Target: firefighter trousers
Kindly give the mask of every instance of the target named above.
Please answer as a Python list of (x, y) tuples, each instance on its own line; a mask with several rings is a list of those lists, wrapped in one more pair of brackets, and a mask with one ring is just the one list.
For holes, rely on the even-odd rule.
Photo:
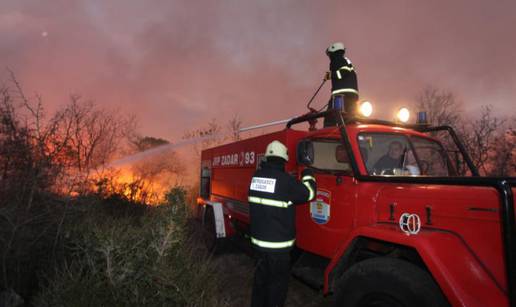
[(284, 306), (287, 294), (288, 286), (290, 275), (290, 252), (269, 252), (257, 251), (258, 255), (258, 259), (256, 267), (252, 292), (252, 298), (251, 307), (280, 307)]

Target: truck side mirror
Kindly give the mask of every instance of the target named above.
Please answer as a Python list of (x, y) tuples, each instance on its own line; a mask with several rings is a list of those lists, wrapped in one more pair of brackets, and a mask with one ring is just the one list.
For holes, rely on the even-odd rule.
[(314, 161), (314, 151), (313, 144), (311, 141), (307, 140), (302, 140), (297, 146), (297, 161), (299, 164), (308, 165), (312, 165)]

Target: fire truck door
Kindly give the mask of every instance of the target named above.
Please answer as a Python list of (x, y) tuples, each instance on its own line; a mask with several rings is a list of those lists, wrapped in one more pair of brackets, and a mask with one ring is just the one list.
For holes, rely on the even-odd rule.
[(352, 227), (354, 212), (354, 191), (356, 187), (351, 176), (347, 176), (316, 172), (315, 176), (317, 183), (317, 191), (315, 199), (306, 204), (300, 205), (296, 207), (297, 246), (302, 249), (326, 257), (331, 257), (340, 242), (348, 236)]

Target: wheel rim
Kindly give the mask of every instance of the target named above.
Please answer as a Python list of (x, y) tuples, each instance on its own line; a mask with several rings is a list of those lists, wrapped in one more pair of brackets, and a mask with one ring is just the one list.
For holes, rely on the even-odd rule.
[(358, 304), (358, 307), (383, 307), (387, 306), (392, 307), (408, 307), (396, 298), (385, 293), (377, 293), (369, 293), (365, 296), (361, 298)]

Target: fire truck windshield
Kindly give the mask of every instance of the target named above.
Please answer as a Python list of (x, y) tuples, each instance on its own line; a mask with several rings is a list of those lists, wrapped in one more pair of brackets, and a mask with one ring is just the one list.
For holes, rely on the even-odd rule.
[(426, 138), (385, 133), (361, 133), (358, 137), (361, 155), (369, 175), (382, 176), (394, 175), (397, 176), (425, 176), (444, 177), (449, 176), (454, 173), (448, 162), (447, 156), (442, 146), (437, 142)]

